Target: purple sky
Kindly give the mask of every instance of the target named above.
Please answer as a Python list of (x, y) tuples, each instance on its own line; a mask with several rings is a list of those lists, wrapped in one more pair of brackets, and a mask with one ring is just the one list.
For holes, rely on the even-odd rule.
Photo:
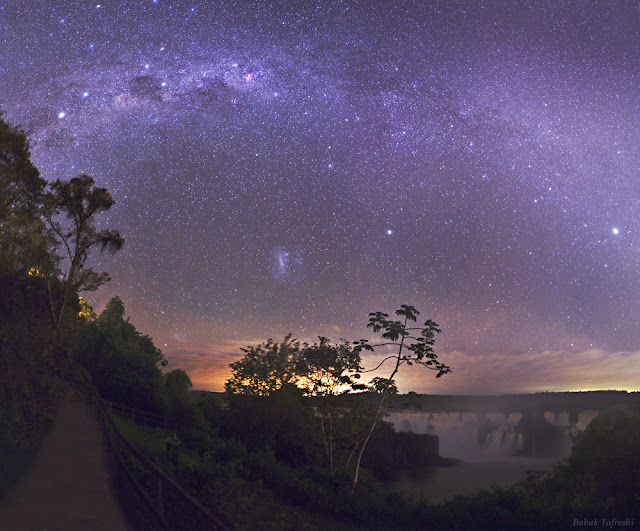
[(53, 1), (11, 0), (0, 5), (0, 106), (9, 122), (30, 131), (33, 159), (48, 180), (90, 173), (118, 201), (104, 221), (127, 237), (121, 253), (95, 261), (112, 275), (112, 283), (85, 297), (100, 311), (110, 297), (120, 295), (137, 329), (152, 336), (174, 367), (187, 368), (196, 387), (219, 390), (242, 346), (288, 333), (311, 341), (318, 333), (334, 339), (367, 337), (367, 313), (379, 310), (390, 313), (404, 303), (413, 305), (443, 328), (435, 349), (454, 372), (436, 381), (432, 373), (415, 367), (398, 380), (401, 392), (478, 393), (609, 388), (640, 390), (640, 5), (637, 1), (457, 2), (364, 1), (288, 2)]

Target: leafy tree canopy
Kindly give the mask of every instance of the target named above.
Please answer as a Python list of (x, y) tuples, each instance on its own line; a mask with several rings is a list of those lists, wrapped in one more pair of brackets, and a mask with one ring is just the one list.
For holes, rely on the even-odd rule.
[(287, 384), (297, 385), (306, 374), (306, 367), (302, 354), (302, 343), (289, 335), (280, 343), (273, 342), (271, 339), (256, 346), (250, 346), (241, 350), (246, 354), (241, 360), (231, 364), (232, 376), (225, 384), (226, 392), (258, 396), (267, 396)]
[(51, 191), (45, 195), (45, 216), (52, 231), (58, 239), (68, 264), (65, 279), (67, 289), (79, 292), (95, 290), (109, 279), (108, 273), (99, 273), (85, 266), (86, 261), (92, 248), (97, 247), (102, 251), (114, 252), (120, 250), (125, 241), (117, 230), (97, 230), (95, 216), (101, 212), (107, 211), (115, 204), (106, 188), (96, 187), (94, 179), (88, 175), (84, 174), (67, 181), (56, 180), (51, 186)]
[(156, 348), (151, 338), (147, 335), (143, 335), (124, 317), (125, 309), (122, 301), (117, 297), (111, 299), (97, 319), (86, 327), (84, 339), (79, 348), (79, 358), (90, 372), (97, 388), (103, 397), (113, 401), (125, 403), (144, 409), (160, 409), (163, 393), (163, 378), (161, 370), (167, 363), (160, 349)]
[(44, 273), (54, 272), (57, 261), (53, 248), (53, 243), (47, 232), (46, 227), (41, 217), (41, 207), (46, 181), (40, 177), (38, 170), (31, 162), (28, 143), (25, 133), (12, 127), (2, 120), (0, 112), (0, 274), (12, 274), (25, 275), (32, 269)]
[(311, 344), (302, 342), (289, 335), (279, 344), (270, 339), (264, 343), (241, 350), (246, 353), (242, 359), (232, 364), (232, 377), (226, 382), (225, 387), (228, 392), (256, 396), (266, 396), (287, 385), (295, 385), (306, 395), (319, 395), (336, 394), (350, 390), (358, 389), (363, 390), (366, 386), (357, 383), (361, 368), (359, 351), (346, 341), (336, 344), (331, 343), (329, 339), (320, 336), (318, 342)]

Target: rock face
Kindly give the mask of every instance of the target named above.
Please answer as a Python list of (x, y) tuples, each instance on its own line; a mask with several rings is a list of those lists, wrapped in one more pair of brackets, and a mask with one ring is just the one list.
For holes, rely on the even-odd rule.
[(379, 433), (371, 440), (363, 457), (363, 464), (375, 473), (380, 479), (394, 479), (401, 469), (424, 466), (450, 466), (455, 460), (441, 458), (439, 454), (439, 440), (437, 436), (424, 433), (420, 434), (403, 431), (395, 431), (391, 425), (387, 424), (382, 426)]
[(398, 432), (389, 442), (387, 450), (395, 466), (411, 466), (434, 465), (440, 464), (439, 447), (439, 440), (437, 436), (426, 434), (418, 434), (407, 432)]

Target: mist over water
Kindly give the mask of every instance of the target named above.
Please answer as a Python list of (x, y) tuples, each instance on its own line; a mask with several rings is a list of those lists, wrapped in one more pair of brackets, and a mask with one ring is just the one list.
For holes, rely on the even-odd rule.
[[(385, 419), (392, 424), (397, 431), (407, 431), (420, 434), (438, 435), (440, 455), (444, 457), (453, 457), (464, 461), (477, 462), (507, 458), (524, 453), (525, 443), (525, 435), (521, 427), (524, 416), (523, 412), (434, 412), (394, 411)], [(563, 458), (568, 456), (572, 445), (571, 436), (582, 430), (599, 414), (594, 410), (583, 410), (572, 419), (567, 411), (554, 412), (550, 411), (544, 412), (541, 418), (560, 432), (561, 440), (549, 451), (545, 452), (547, 457)]]
[(538, 426), (552, 428), (556, 439), (551, 443), (545, 439), (539, 430), (528, 431), (524, 428), (528, 419), (523, 412), (432, 412), (398, 411), (391, 412), (386, 420), (392, 424), (396, 430), (439, 436), (439, 454), (443, 457), (457, 458), (461, 461), (452, 467), (413, 467), (402, 471), (398, 480), (389, 483), (388, 487), (393, 490), (404, 490), (411, 498), (422, 498), (438, 503), (459, 494), (470, 494), (477, 489), (486, 488), (493, 484), (503, 487), (508, 487), (525, 478), (531, 473), (546, 473), (552, 470), (553, 464), (570, 454), (573, 435), (583, 430), (599, 413), (594, 410), (584, 410), (572, 415), (565, 411), (546, 411), (537, 415)]

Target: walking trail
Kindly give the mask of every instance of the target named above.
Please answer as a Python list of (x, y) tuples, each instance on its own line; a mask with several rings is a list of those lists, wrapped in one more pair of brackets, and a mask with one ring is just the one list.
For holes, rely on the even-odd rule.
[(23, 476), (0, 503), (0, 528), (7, 531), (38, 530), (56, 531), (97, 530), (113, 531), (130, 529), (118, 504), (112, 484), (112, 478), (102, 432), (93, 412), (85, 402), (78, 399), (67, 398), (61, 405), (56, 415), (51, 431), (45, 439), (37, 456)]

